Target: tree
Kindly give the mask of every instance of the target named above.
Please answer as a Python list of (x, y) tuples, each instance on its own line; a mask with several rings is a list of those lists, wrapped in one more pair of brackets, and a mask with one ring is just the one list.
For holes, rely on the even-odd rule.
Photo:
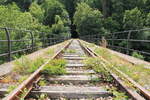
[(36, 17), (34, 18), (38, 19), (38, 21), (42, 23), (44, 19), (44, 9), (41, 8), (38, 4), (34, 2), (35, 3), (32, 3), (29, 9), (29, 10), (33, 17)]
[(60, 15), (61, 17), (62, 11), (63, 13), (65, 9), (64, 8), (64, 7), (59, 1), (55, 0), (46, 0), (42, 5), (42, 6), (45, 10), (45, 14), (44, 18), (45, 16), (44, 23), (46, 25), (53, 26), (51, 25), (55, 23), (55, 15)]
[(7, 3), (11, 3), (15, 2), (23, 11), (28, 11), (28, 7), (29, 8), (31, 4), (34, 0), (6, 0)]
[(135, 8), (131, 10), (126, 10), (124, 14), (123, 22), (124, 24), (124, 29), (128, 30), (135, 29), (139, 29), (143, 28), (143, 22), (144, 22), (142, 13), (141, 12), (138, 8)]
[(96, 34), (100, 34), (98, 33), (104, 34), (104, 28), (102, 24), (102, 16), (103, 16), (100, 11), (96, 10), (93, 9), (89, 7), (90, 6), (85, 3), (81, 3), (77, 5), (76, 11), (74, 17), (74, 24), (75, 24), (77, 28), (77, 32), (81, 35)]
[(146, 18), (146, 22), (145, 22), (147, 27), (150, 27), (150, 13), (148, 13)]
[(115, 19), (114, 21), (112, 17), (107, 17), (109, 18), (106, 18), (103, 20), (104, 26), (105, 29), (111, 33), (111, 32), (115, 32), (119, 30), (120, 25), (119, 24)]
[[(26, 29), (28, 30), (32, 30), (41, 31), (41, 27), (43, 27), (43, 25), (38, 22), (29, 12), (21, 12), (18, 6), (14, 3), (12, 4), (10, 4), (6, 6), (0, 6), (0, 27), (6, 27), (10, 28), (26, 30)], [(22, 40), (31, 38), (30, 33), (21, 31), (12, 30), (11, 32), (10, 30), (10, 36), (12, 40), (20, 40), (18, 39)], [(23, 48), (28, 45), (30, 41), (26, 42), (13, 42), (13, 45), (12, 50), (17, 50)], [(1, 40), (6, 39), (5, 31), (1, 31), (0, 38)], [(8, 48), (2, 48), (2, 47), (7, 45), (3, 41), (1, 44), (0, 52), (3, 51), (4, 51)], [(39, 37), (37, 33), (35, 36), (35, 37)]]
[(56, 15), (55, 18), (55, 24), (53, 24), (51, 30), (53, 34), (56, 34), (62, 37), (66, 37), (70, 32), (69, 31), (67, 26), (66, 28), (60, 16), (58, 15)]

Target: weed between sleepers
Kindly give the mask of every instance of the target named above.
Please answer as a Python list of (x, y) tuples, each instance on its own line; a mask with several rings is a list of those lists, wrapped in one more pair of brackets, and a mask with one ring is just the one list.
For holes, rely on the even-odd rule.
[(64, 53), (75, 53), (77, 52), (73, 49), (68, 49), (64, 50)]
[(105, 67), (100, 67), (104, 65), (102, 65), (102, 61), (98, 58), (87, 58), (84, 62), (86, 66), (86, 68), (91, 69), (92, 69), (97, 73), (101, 75), (101, 77), (103, 80), (104, 81), (108, 82), (112, 82), (113, 79), (112, 78), (109, 72), (105, 69), (103, 68)]
[(14, 62), (15, 66), (13, 70), (15, 71), (13, 72), (19, 73), (21, 75), (25, 75), (30, 74), (37, 70), (44, 62), (44, 59), (42, 58), (37, 58), (37, 59), (32, 61), (26, 57), (24, 56), (23, 56), (19, 59), (18, 59)]
[[(94, 85), (96, 82), (101, 82), (99, 81), (104, 82), (113, 83), (113, 79), (109, 72), (104, 68), (104, 64), (102, 60), (98, 58), (88, 58), (84, 61), (86, 68), (91, 69), (92, 69), (97, 73), (101, 75), (101, 79), (99, 78), (95, 78), (90, 81), (93, 82)], [(119, 91), (113, 86), (109, 87), (108, 86), (108, 90), (112, 93), (113, 93), (114, 97), (113, 100), (127, 100), (128, 98), (124, 92), (120, 91)]]
[(55, 60), (51, 60), (43, 69), (41, 73), (45, 75), (62, 75), (66, 73), (65, 66), (66, 68), (66, 62), (67, 64), (66, 60), (62, 59), (53, 59)]

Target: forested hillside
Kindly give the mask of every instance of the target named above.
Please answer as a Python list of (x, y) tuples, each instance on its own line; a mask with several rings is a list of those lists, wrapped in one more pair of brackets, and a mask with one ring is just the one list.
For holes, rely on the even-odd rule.
[[(47, 38), (50, 34), (56, 34), (62, 36), (66, 36), (71, 33), (72, 33), (72, 37), (77, 37), (82, 35), (97, 34), (106, 34), (119, 31), (130, 30), (141, 29), (150, 27), (150, 0), (0, 0), (0, 27), (6, 27), (18, 29), (34, 30), (41, 32), (46, 32), (46, 34)], [(144, 32), (137, 35), (136, 38), (143, 37), (143, 39), (145, 39), (149, 40), (150, 38), (150, 33), (148, 32)], [(13, 37), (10, 38), (14, 39), (17, 39), (19, 33), (13, 33)], [(150, 48), (148, 44), (143, 48)], [(1, 35), (0, 39), (2, 39), (6, 36)], [(28, 37), (27, 35), (23, 35), (22, 38), (24, 38)], [(39, 36), (37, 35), (37, 37), (41, 37)]]
[(107, 31), (113, 32), (125, 30), (146, 28), (145, 27), (150, 27), (150, 0), (1, 0), (0, 3), (0, 26), (2, 27), (21, 28), (34, 30), (35, 29), (40, 31), (44, 31), (56, 34), (66, 33), (70, 31), (71, 25), (75, 24), (77, 28), (77, 32), (83, 34), (88, 34), (92, 32), (93, 34), (97, 34), (101, 32), (104, 34), (104, 32), (109, 32)]

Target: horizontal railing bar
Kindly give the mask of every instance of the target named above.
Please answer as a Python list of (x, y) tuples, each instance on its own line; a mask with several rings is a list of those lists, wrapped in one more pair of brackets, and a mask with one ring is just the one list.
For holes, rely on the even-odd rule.
[(150, 55), (150, 53), (146, 52), (133, 49), (128, 49), (123, 47), (117, 46), (108, 45), (108, 46), (113, 47), (119, 48), (132, 51), (136, 51), (144, 54)]

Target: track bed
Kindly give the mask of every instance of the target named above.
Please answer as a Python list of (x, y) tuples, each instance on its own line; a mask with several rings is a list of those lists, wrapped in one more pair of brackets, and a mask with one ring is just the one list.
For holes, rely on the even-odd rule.
[(31, 100), (38, 99), (36, 98), (41, 96), (39, 95), (45, 94), (47, 99), (58, 100), (77, 100), (75, 99), (82, 100), (92, 100), (90, 99), (99, 100), (112, 100), (113, 98), (113, 93), (107, 90), (109, 86), (110, 87), (114, 84), (103, 82), (94, 82), (92, 81), (101, 77), (92, 70), (93, 69), (88, 69), (85, 67), (84, 60), (88, 57), (86, 53), (82, 48), (77, 40), (74, 40), (59, 58), (60, 59), (64, 59), (67, 61), (66, 68), (67, 73), (65, 75), (49, 76), (43, 76), (42, 79), (44, 79), (46, 82), (46, 86), (42, 86), (37, 89), (33, 89), (30, 94), (26, 100)]

